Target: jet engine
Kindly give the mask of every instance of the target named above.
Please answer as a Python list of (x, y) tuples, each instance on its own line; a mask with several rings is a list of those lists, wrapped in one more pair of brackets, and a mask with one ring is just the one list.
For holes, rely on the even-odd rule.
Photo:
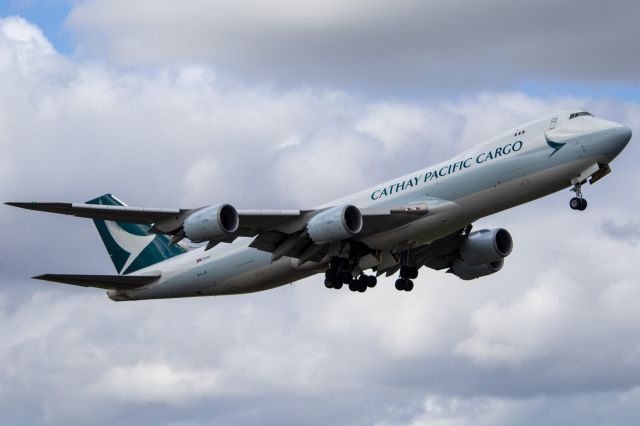
[(220, 239), (237, 231), (239, 224), (239, 217), (235, 208), (228, 204), (221, 204), (219, 205), (206, 207), (196, 212), (187, 218), (182, 226), (186, 237), (195, 243)]
[(502, 267), (504, 263), (504, 259), (501, 259), (494, 262), (478, 265), (471, 265), (461, 260), (456, 260), (453, 262), (449, 271), (463, 280), (471, 280), (498, 272)]
[(513, 246), (511, 235), (504, 229), (499, 228), (495, 229), (485, 229), (472, 232), (462, 244), (459, 250), (461, 259), (465, 264), (480, 266), (499, 261), (507, 256), (511, 253)]
[(362, 214), (358, 208), (352, 205), (344, 205), (331, 208), (320, 213), (311, 218), (307, 224), (307, 231), (311, 239), (316, 243), (324, 243), (341, 240), (351, 237), (357, 234), (362, 230), (363, 224)]

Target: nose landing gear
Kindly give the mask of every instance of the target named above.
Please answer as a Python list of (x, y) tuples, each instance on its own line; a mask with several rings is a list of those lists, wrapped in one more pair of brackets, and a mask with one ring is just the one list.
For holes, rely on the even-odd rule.
[(576, 197), (571, 198), (569, 205), (571, 209), (575, 210), (584, 211), (587, 207), (587, 200), (582, 197), (582, 193), (581, 188), (582, 182), (574, 182), (574, 187), (570, 190), (576, 193)]

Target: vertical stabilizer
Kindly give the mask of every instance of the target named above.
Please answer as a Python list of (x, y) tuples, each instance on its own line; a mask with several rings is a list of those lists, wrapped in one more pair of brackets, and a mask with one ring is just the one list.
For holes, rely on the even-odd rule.
[[(151, 226), (122, 222), (99, 220), (93, 220), (114, 265), (119, 274), (127, 274), (155, 264), (175, 256), (185, 253), (187, 249), (182, 245), (178, 244), (171, 246), (169, 242), (169, 237), (165, 235), (148, 234), (147, 231)], [(87, 202), (89, 204), (122, 206), (126, 205), (111, 194), (107, 194)]]

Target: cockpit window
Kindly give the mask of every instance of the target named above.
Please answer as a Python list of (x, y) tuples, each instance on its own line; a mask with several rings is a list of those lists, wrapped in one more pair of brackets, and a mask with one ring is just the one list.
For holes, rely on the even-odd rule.
[(577, 113), (572, 113), (569, 118), (570, 119), (572, 119), (581, 116), (593, 116), (591, 113), (587, 112), (579, 112)]

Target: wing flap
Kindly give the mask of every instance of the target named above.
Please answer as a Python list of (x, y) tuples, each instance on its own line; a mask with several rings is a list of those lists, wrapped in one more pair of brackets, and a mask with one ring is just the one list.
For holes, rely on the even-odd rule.
[(123, 290), (130, 290), (150, 284), (159, 279), (160, 275), (131, 276), (113, 275), (92, 275), (70, 274), (45, 274), (33, 277), (35, 279), (60, 283), (86, 287), (92, 287), (104, 289)]

